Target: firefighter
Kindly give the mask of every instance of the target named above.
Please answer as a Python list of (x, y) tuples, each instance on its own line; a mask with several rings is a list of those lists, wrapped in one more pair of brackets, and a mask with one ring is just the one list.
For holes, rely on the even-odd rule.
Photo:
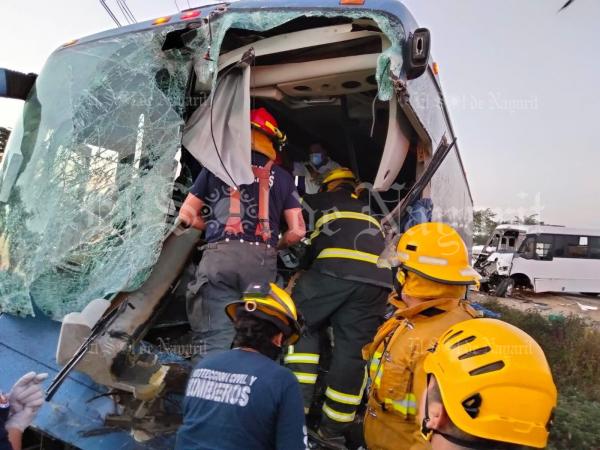
[(433, 449), (486, 449), (501, 448), (506, 450), (527, 447), (542, 448), (546, 447), (554, 409), (557, 403), (557, 392), (548, 363), (542, 350), (532, 337), (516, 327), (495, 319), (468, 320), (455, 325), (442, 334), (437, 344), (426, 357), (424, 361), (427, 389), (424, 394), (422, 432), (426, 439), (430, 441)]
[[(304, 237), (305, 228), (298, 196), (291, 174), (273, 163), (276, 157), (275, 145), (285, 141), (285, 136), (279, 129), (275, 118), (264, 108), (251, 110), (252, 168), (256, 178), (253, 184), (240, 186), (239, 190), (231, 188), (206, 169), (202, 169), (180, 211), (179, 218), (185, 224), (205, 231), (206, 244), (202, 258), (196, 271), (196, 277), (188, 289), (188, 317), (191, 325), (197, 358), (210, 353), (229, 349), (234, 333), (233, 328), (223, 311), (223, 306), (240, 298), (245, 288), (252, 283), (266, 283), (274, 281), (276, 277), (277, 250), (297, 243)], [(287, 229), (278, 242), (282, 218), (286, 221)]]
[(371, 381), (364, 427), (366, 444), (370, 450), (413, 449), (426, 448), (426, 444), (420, 435), (416, 417), (420, 394), (424, 391), (425, 378), (422, 364), (427, 351), (449, 325), (479, 316), (464, 300), (469, 285), (477, 284), (479, 276), (469, 264), (469, 256), (465, 243), (457, 232), (449, 225), (429, 222), (413, 226), (402, 235), (397, 245), (394, 257), (399, 264), (395, 269), (394, 281), (395, 291), (390, 297), (390, 302), (397, 308), (392, 317), (380, 327), (373, 342), (364, 348), (363, 354), (369, 362), (369, 373)]
[(369, 214), (368, 203), (360, 199), (355, 193), (357, 182), (352, 171), (346, 168), (338, 168), (330, 172), (324, 179), (321, 193), (304, 196), (305, 211), (314, 221), (308, 252), (309, 268), (299, 278), (293, 289), (293, 296), (306, 321), (307, 332), (298, 344), (288, 349), (283, 362), (296, 374), (303, 391), (305, 410), (308, 414), (314, 396), (320, 359), (320, 346), (323, 342), (324, 331), (331, 327), (333, 338), (332, 359), (325, 379), (326, 391), (319, 424), (314, 435), (326, 448), (344, 448), (345, 442), (344, 434), (354, 420), (366, 382), (365, 364), (361, 356), (361, 350), (372, 338), (382, 320), (391, 286), (390, 270), (377, 268), (377, 260), (384, 247), (384, 240), (379, 222)]
[(307, 446), (307, 441), (301, 394), (295, 378), (289, 370), (276, 363), (284, 345), (298, 341), (302, 327), (300, 318), (293, 301), (287, 293), (273, 284), (252, 286), (239, 300), (226, 305), (226, 314), (234, 323), (235, 329), (234, 348), (226, 352), (205, 357), (195, 368), (188, 383), (184, 404), (184, 420), (177, 436), (176, 449), (188, 450), (230, 449), (261, 450), (304, 450)]

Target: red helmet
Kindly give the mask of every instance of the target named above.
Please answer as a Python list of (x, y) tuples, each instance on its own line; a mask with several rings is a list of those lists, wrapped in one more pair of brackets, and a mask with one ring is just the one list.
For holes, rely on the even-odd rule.
[(252, 127), (264, 133), (272, 139), (281, 144), (286, 141), (286, 135), (278, 128), (278, 124), (274, 116), (265, 109), (263, 107), (251, 110), (250, 122)]

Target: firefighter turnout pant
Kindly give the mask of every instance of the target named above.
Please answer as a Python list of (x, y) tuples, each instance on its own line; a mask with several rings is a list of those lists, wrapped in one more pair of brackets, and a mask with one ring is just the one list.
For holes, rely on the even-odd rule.
[(366, 382), (365, 362), (361, 354), (362, 347), (371, 341), (382, 321), (389, 291), (374, 285), (329, 276), (314, 270), (308, 270), (299, 278), (292, 295), (299, 311), (304, 315), (307, 327), (307, 331), (297, 344), (288, 348), (284, 358), (285, 363), (295, 374), (301, 385), (306, 412), (310, 407), (314, 398), (320, 359), (321, 338), (328, 327), (332, 326), (333, 336), (333, 345), (331, 363), (325, 379), (326, 388), (320, 429), (328, 436), (340, 436), (354, 419), (361, 401)]
[(197, 360), (209, 354), (230, 349), (234, 336), (234, 327), (225, 312), (225, 307), (228, 303), (239, 300), (250, 285), (275, 281), (277, 257), (276, 250), (265, 245), (232, 240), (208, 244), (204, 248), (204, 253), (196, 271), (196, 280), (188, 285), (187, 300), (187, 313), (191, 328), (194, 347), (194, 359)]

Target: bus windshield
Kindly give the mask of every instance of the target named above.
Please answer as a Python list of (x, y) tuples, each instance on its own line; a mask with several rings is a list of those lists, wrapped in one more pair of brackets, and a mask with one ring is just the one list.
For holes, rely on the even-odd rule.
[[(92, 43), (60, 49), (49, 58), (25, 104), (21, 120), (15, 128), (6, 156), (17, 155), (22, 161), (6, 202), (0, 204), (0, 312), (31, 313), (31, 299), (52, 318), (60, 319), (65, 312), (81, 309), (91, 299), (138, 287), (145, 279), (156, 259), (167, 227), (165, 219), (170, 206), (181, 138), (183, 99), (192, 68), (190, 59), (177, 50), (161, 51), (168, 28), (101, 39)], [(3, 173), (0, 178), (6, 180), (10, 177)]]

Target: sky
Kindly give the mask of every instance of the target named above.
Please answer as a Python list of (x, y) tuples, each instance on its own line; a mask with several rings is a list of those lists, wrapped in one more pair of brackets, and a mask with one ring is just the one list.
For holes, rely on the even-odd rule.
[[(537, 213), (545, 223), (600, 228), (600, 148), (595, 135), (600, 126), (600, 0), (577, 0), (565, 11), (556, 13), (565, 0), (403, 0), (420, 24), (431, 30), (434, 56), (440, 67), (440, 76), (476, 207), (494, 209), (502, 220)], [(0, 7), (0, 67), (29, 72), (39, 72), (46, 58), (55, 48), (72, 39), (115, 27), (97, 0), (61, 0), (30, 2), (26, 9), (21, 0), (0, 0)], [(128, 0), (128, 4), (138, 20), (153, 18), (188, 7), (188, 0)], [(0, 99), (0, 126), (13, 127), (22, 105), (19, 101)], [(190, 7), (207, 2), (189, 0)], [(117, 9), (114, 0), (106, 0)]]

